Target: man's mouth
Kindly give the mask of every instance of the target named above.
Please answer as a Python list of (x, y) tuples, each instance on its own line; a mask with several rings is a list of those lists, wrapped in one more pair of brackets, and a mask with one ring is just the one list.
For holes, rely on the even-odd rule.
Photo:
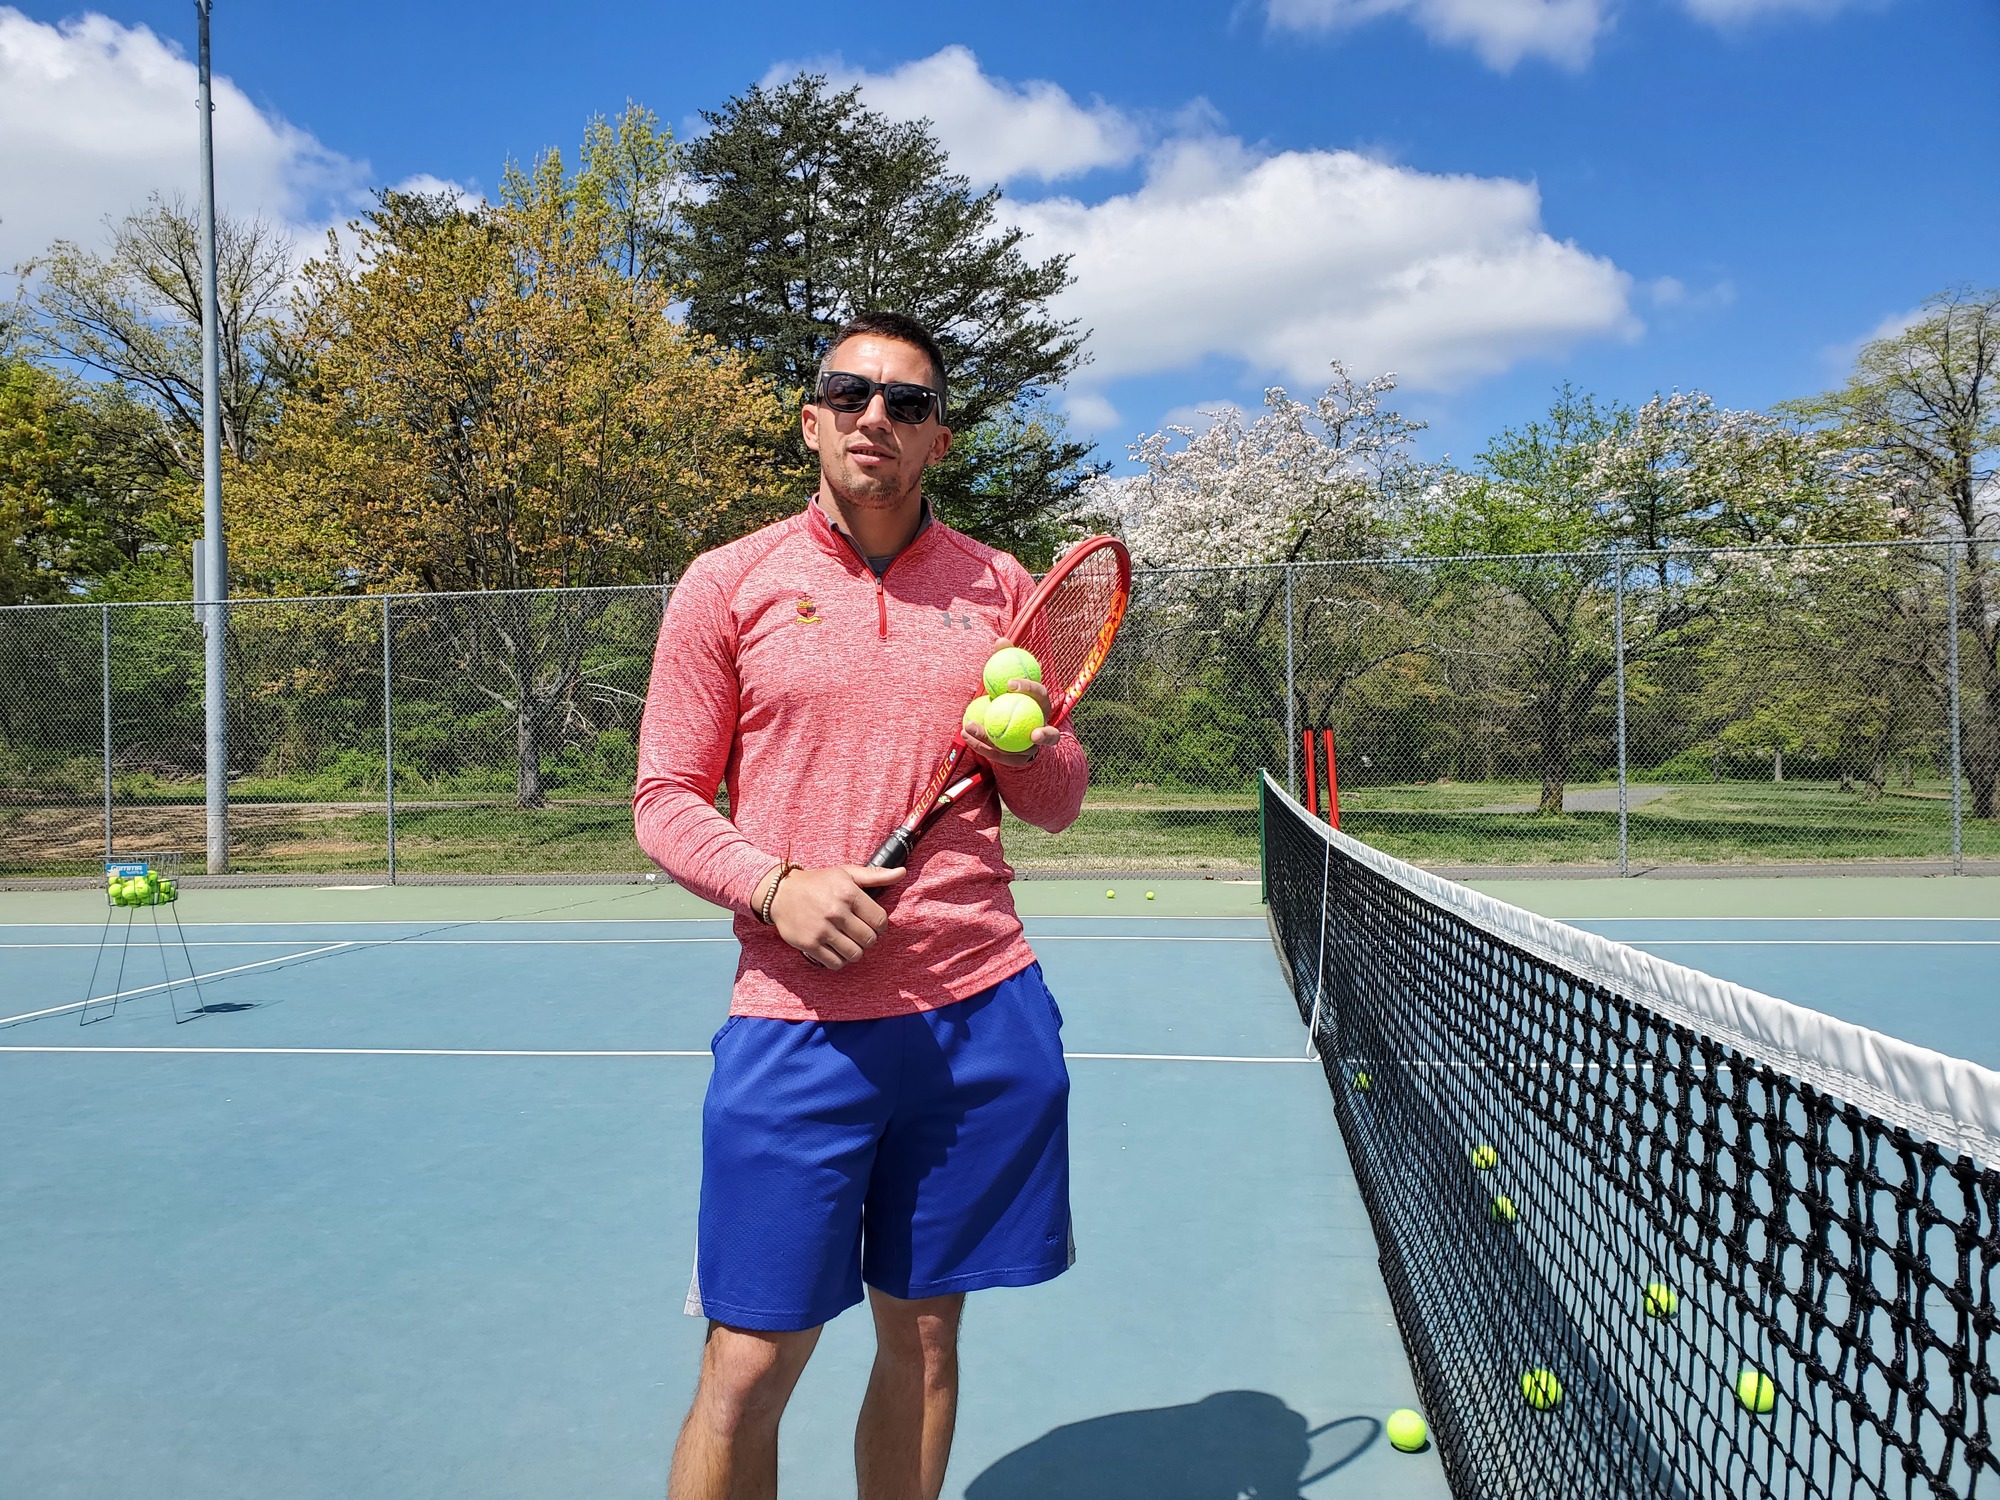
[(876, 467), (891, 462), (894, 456), (885, 450), (867, 446), (861, 446), (849, 449), (849, 455), (852, 460), (863, 467)]

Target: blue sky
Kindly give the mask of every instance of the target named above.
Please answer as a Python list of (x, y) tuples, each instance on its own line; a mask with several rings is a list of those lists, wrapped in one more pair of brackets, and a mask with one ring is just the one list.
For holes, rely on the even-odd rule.
[[(1175, 0), (1141, 6), (821, 7), (610, 3), (445, 5), (217, 0), (222, 196), (310, 233), (350, 212), (371, 187), (427, 178), (488, 190), (505, 160), (574, 144), (587, 117), (638, 99), (682, 132), (746, 85), (802, 63), (860, 82), (878, 108), (933, 116), (959, 163), (1006, 183), (1006, 212), (1045, 250), (1074, 251), (1080, 279), (1065, 308), (1094, 327), (1097, 361), (1066, 396), (1075, 424), (1115, 460), (1137, 433), (1216, 401), (1255, 405), (1269, 382), (1310, 395), (1328, 359), (1404, 374), (1403, 409), (1432, 421), (1428, 452), (1468, 458), (1494, 430), (1538, 414), (1559, 380), (1629, 401), (1663, 389), (1701, 387), (1729, 405), (1758, 406), (1831, 384), (1854, 345), (1951, 283), (2000, 284), (2000, 6), (1979, 0)], [(192, 184), (192, 4), (147, 1), (92, 12), (30, 2), (0, 12), (0, 265), (32, 253), (56, 233), (89, 238), (148, 189)]]

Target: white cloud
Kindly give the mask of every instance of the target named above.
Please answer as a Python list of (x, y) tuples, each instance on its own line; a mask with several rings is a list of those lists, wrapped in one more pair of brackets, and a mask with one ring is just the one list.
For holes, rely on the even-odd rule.
[[(0, 7), (0, 239), (0, 271), (42, 251), (58, 236), (95, 245), (104, 220), (140, 207), (153, 191), (194, 197), (198, 190), (199, 131), (196, 68), (179, 50), (143, 26), (128, 27), (95, 13), (56, 25), (37, 23), (11, 7)], [(365, 166), (326, 148), (308, 133), (259, 109), (238, 87), (221, 76), (214, 80), (217, 197), (226, 212), (262, 215), (292, 228), (326, 221), (353, 205), (365, 181)]]
[(1084, 387), (1124, 377), (1181, 369), (1218, 354), (1316, 391), (1334, 358), (1362, 371), (1396, 370), (1409, 388), (1448, 389), (1587, 338), (1636, 336), (1631, 279), (1611, 262), (1551, 236), (1540, 225), (1540, 198), (1534, 186), (1513, 180), (1427, 174), (1341, 150), (1258, 155), (1234, 140), (1209, 138), (1170, 143), (1151, 158), (1142, 188), (1091, 206), (1068, 197), (1006, 206), (1013, 219), (1031, 232), (1033, 253), (1069, 253), (1076, 283), (1058, 302), (1059, 311), (1093, 330)]
[(1085, 431), (1099, 431), (1116, 428), (1122, 424), (1121, 414), (1108, 398), (1098, 392), (1080, 389), (1069, 389), (1064, 392), (1064, 411), (1069, 420)]
[[(1270, 23), (1280, 29), (1324, 32), (1356, 26), (1386, 16), (1405, 15), (1435, 42), (1472, 47), (1489, 67), (1509, 71), (1525, 57), (1539, 57), (1570, 68), (1581, 68), (1590, 60), (1596, 40), (1608, 22), (1608, 0), (1267, 0)], [(1687, 0), (1691, 4), (1756, 4), (1761, 0)], [(1814, 3), (1810, 0), (1763, 0), (1767, 3)]]
[(1827, 17), (1851, 4), (1853, 0), (1680, 0), (1685, 9), (1697, 19), (1719, 27), (1737, 26), (1774, 16), (1799, 15), (1810, 17)]
[[(1099, 100), (1085, 107), (1054, 83), (1036, 80), (1017, 86), (988, 77), (967, 47), (954, 45), (885, 73), (872, 74), (835, 63), (819, 65), (836, 86), (860, 85), (866, 105), (897, 120), (930, 119), (955, 168), (980, 185), (1030, 178), (1051, 182), (1135, 160), (1143, 147), (1142, 130), (1131, 117)], [(766, 82), (781, 81), (798, 70), (789, 66), (774, 69)]]

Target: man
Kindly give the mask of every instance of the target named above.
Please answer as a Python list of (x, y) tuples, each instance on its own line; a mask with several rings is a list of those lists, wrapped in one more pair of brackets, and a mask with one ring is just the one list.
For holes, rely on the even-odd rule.
[[(742, 957), (704, 1108), (702, 1195), (696, 1273), (687, 1310), (710, 1319), (699, 1385), (674, 1453), (669, 1500), (738, 1500), (776, 1495), (778, 1421), (826, 1320), (868, 1297), (878, 1351), (856, 1427), (855, 1459), (862, 1500), (934, 1500), (942, 1486), (955, 1417), (957, 1329), (966, 1291), (1050, 1280), (1070, 1263), (1066, 1078), (1056, 1010), (1013, 909), (992, 790), (956, 805), (926, 832), (904, 870), (863, 865), (916, 798), (1032, 582), (1020, 563), (937, 522), (922, 496), (922, 472), (949, 452), (943, 362), (930, 332), (902, 315), (869, 314), (837, 333), (800, 417), (805, 444), (820, 456), (820, 487), (798, 515), (698, 558), (675, 589), (659, 641), (641, 739), (634, 817), (641, 847), (688, 889), (734, 910)], [(1074, 821), (1086, 786), (1085, 758), (1072, 735), (1045, 726), (1022, 753), (1002, 752), (975, 726), (966, 736), (1016, 815), (1052, 832)], [(1016, 679), (1013, 686), (1049, 706), (1041, 684)], [(729, 817), (714, 805), (726, 781)]]

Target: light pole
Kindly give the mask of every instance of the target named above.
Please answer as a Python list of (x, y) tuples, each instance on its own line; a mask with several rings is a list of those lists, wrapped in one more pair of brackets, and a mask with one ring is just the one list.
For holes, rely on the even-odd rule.
[(198, 24), (198, 72), (202, 186), (201, 207), (203, 447), (203, 507), (204, 529), (197, 604), (205, 628), (205, 762), (207, 869), (211, 875), (228, 871), (226, 638), (228, 589), (220, 483), (221, 453), (220, 366), (212, 104), (209, 23), (212, 0), (195, 0)]

